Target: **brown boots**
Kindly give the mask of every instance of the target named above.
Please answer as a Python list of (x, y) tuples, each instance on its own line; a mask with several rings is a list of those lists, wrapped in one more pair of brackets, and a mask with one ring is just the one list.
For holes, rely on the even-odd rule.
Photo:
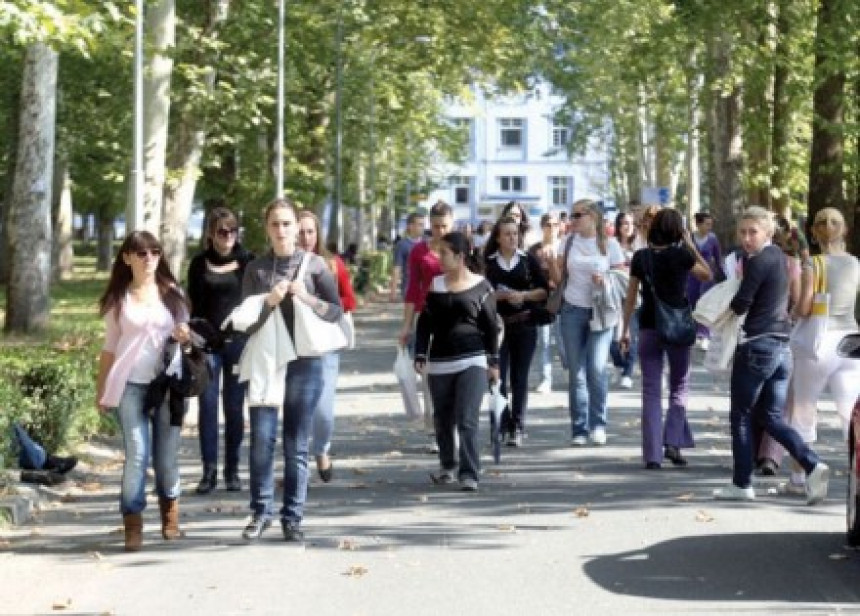
[[(159, 504), (162, 527), (162, 535), (165, 540), (174, 540), (180, 537), (179, 520), (179, 505), (177, 499), (159, 498)], [(124, 514), (123, 519), (125, 538), (125, 552), (135, 552), (140, 550), (142, 546), (142, 535), (143, 525), (142, 514)]]
[(142, 543), (142, 530), (143, 526), (141, 514), (125, 514), (123, 517), (125, 536), (125, 552), (135, 552), (141, 549)]
[(159, 503), (162, 527), (162, 535), (165, 540), (173, 540), (179, 538), (180, 534), (179, 523), (179, 506), (178, 499), (159, 498)]

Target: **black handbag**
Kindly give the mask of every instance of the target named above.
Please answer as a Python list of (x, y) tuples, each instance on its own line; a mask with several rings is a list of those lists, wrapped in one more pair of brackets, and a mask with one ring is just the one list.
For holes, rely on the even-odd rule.
[(653, 278), (653, 249), (647, 248), (647, 264), (645, 280), (650, 287), (654, 305), (655, 325), (660, 340), (665, 344), (677, 346), (692, 346), (696, 339), (697, 327), (692, 315), (691, 307), (685, 298), (685, 305), (681, 307), (673, 307), (660, 299), (657, 294)]

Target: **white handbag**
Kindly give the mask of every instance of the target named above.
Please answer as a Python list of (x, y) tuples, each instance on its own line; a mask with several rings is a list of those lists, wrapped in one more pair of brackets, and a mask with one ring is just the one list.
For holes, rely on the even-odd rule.
[[(297, 355), (301, 357), (313, 357), (318, 356), (347, 347), (349, 342), (343, 326), (339, 322), (332, 322), (322, 319), (311, 306), (294, 296), (292, 300), (294, 313), (294, 339)], [(310, 259), (310, 254), (306, 254), (303, 258), (296, 276), (296, 280), (304, 280), (307, 264)]]

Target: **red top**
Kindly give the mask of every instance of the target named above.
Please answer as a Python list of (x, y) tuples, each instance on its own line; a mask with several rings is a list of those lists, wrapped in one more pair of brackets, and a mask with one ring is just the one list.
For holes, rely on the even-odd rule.
[(409, 254), (408, 267), (408, 284), (405, 296), (405, 302), (413, 304), (415, 313), (420, 312), (423, 308), (426, 296), (430, 289), (433, 278), (443, 273), (441, 267), (438, 256), (431, 251), (428, 242), (422, 242), (415, 245)]
[(351, 283), (349, 269), (338, 255), (331, 255), (335, 264), (338, 292), (344, 312), (351, 312), (355, 310), (356, 306), (356, 301), (353, 289)]

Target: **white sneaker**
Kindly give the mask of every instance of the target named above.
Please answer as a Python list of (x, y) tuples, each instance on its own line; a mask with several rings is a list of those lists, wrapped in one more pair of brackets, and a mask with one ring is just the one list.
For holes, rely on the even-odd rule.
[(729, 484), (728, 486), (714, 490), (713, 496), (716, 500), (739, 501), (751, 501), (755, 499), (755, 494), (754, 490), (751, 486), (746, 488), (741, 488), (733, 484)]
[(583, 447), (588, 445), (588, 439), (585, 435), (580, 435), (572, 438), (571, 444), (576, 447)]
[(807, 505), (814, 505), (824, 500), (827, 497), (829, 476), (830, 469), (824, 462), (819, 462), (807, 477), (806, 484)]
[(536, 393), (543, 394), (549, 394), (552, 390), (552, 385), (550, 381), (544, 378), (540, 383), (535, 389)]
[(467, 492), (478, 492), (478, 483), (475, 479), (468, 477), (461, 480), (461, 490)]
[(631, 377), (627, 376), (622, 376), (620, 380), (619, 385), (622, 389), (631, 389), (633, 384)]
[(453, 483), (456, 479), (455, 470), (451, 469), (443, 469), (436, 475), (431, 475), (431, 479), (434, 484), (439, 485), (447, 485)]
[(601, 446), (605, 445), (607, 441), (607, 437), (605, 429), (602, 427), (597, 427), (592, 431), (590, 436), (591, 440), (594, 445)]
[(706, 352), (709, 348), (710, 342), (709, 338), (708, 338), (703, 337), (699, 339), (699, 345), (698, 345), (701, 350)]

